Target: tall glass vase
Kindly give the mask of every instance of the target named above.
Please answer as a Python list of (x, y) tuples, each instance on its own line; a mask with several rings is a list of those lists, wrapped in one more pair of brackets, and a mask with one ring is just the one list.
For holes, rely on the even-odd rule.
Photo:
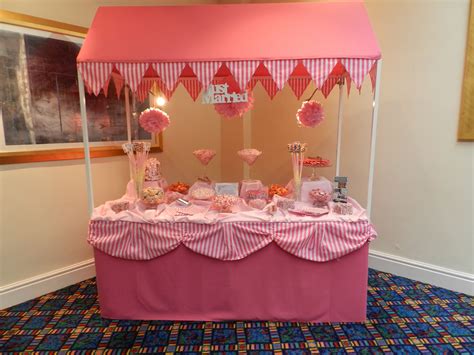
[(129, 159), (130, 175), (134, 185), (136, 198), (141, 200), (142, 196), (145, 174), (146, 163), (151, 144), (147, 142), (134, 142), (132, 143), (126, 143), (122, 145), (124, 151), (127, 155)]
[(294, 197), (296, 201), (301, 201), (302, 172), (304, 156), (304, 152), (306, 151), (306, 143), (295, 142), (288, 144), (288, 151), (290, 152), (292, 163), (293, 172), (294, 192)]

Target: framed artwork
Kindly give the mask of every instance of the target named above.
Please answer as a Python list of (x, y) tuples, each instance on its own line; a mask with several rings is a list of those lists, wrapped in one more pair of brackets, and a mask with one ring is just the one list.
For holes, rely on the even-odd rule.
[(466, 49), (466, 55), (464, 77), (462, 93), (460, 117), (459, 117), (458, 140), (461, 141), (474, 141), (474, 1), (471, 1), (470, 14), (468, 29), (468, 37)]
[[(9, 164), (59, 160), (82, 159), (84, 155), (82, 141), (82, 126), (80, 113), (76, 58), (84, 38), (87, 32), (86, 28), (0, 10), (0, 164)], [(91, 158), (104, 157), (124, 154), (120, 145), (127, 140), (127, 130), (125, 106), (125, 97), (129, 90), (122, 90), (118, 97), (111, 79), (107, 94), (97, 96), (86, 94), (89, 139), (91, 143)], [(139, 103), (132, 99), (132, 139), (147, 140), (152, 141), (152, 151), (162, 151), (162, 136), (151, 135), (138, 126), (136, 115), (149, 106), (145, 103)]]

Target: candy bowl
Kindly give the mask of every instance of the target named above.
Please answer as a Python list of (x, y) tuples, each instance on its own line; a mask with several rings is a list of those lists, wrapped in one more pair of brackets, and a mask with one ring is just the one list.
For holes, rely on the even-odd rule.
[(271, 199), (274, 195), (278, 195), (283, 197), (288, 195), (289, 192), (287, 188), (283, 187), (282, 185), (276, 184), (272, 184), (269, 189), (268, 191), (268, 195)]
[(314, 189), (309, 192), (310, 199), (313, 201), (313, 205), (318, 207), (322, 207), (326, 206), (329, 201), (330, 201), (332, 196), (328, 193), (318, 188)]
[(215, 196), (215, 190), (209, 187), (198, 187), (191, 191), (191, 198), (198, 200), (209, 200)]
[(165, 195), (163, 189), (158, 187), (150, 187), (143, 189), (142, 198), (142, 202), (146, 207), (147, 208), (154, 208), (160, 204), (165, 202)]
[(213, 198), (213, 202), (212, 207), (216, 210), (220, 212), (227, 213), (232, 213), (232, 207), (237, 204), (237, 203), (239, 199), (235, 196), (229, 195), (217, 195)]
[(253, 208), (261, 210), (263, 210), (267, 204), (267, 203), (266, 199), (255, 198), (257, 199), (252, 199), (248, 201), (248, 205)]
[(179, 182), (172, 184), (168, 187), (168, 191), (172, 191), (177, 192), (183, 194), (187, 194), (188, 191), (190, 187), (188, 184), (181, 182), (177, 181)]

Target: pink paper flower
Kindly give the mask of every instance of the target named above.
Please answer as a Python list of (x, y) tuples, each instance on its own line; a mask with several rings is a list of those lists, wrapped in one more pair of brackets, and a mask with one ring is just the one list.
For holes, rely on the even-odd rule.
[(242, 160), (246, 162), (249, 166), (253, 165), (258, 158), (262, 153), (262, 152), (256, 149), (243, 149), (237, 152), (237, 153)]
[(320, 124), (324, 119), (324, 111), (322, 106), (319, 102), (313, 101), (305, 101), (297, 112), (296, 116), (298, 123), (306, 127), (310, 127), (312, 128)]
[(141, 114), (139, 118), (139, 123), (143, 129), (150, 133), (159, 133), (165, 130), (169, 126), (170, 122), (169, 115), (165, 112), (157, 108), (151, 108), (144, 110)]
[(233, 103), (229, 103), (215, 104), (214, 107), (216, 111), (220, 115), (224, 118), (228, 119), (232, 119), (241, 117), (249, 110), (253, 107), (254, 98), (250, 90), (248, 92), (248, 102)]
[(213, 158), (216, 154), (217, 153), (213, 150), (209, 149), (198, 149), (200, 150), (195, 150), (193, 153), (198, 160), (205, 166), (209, 164), (209, 163)]

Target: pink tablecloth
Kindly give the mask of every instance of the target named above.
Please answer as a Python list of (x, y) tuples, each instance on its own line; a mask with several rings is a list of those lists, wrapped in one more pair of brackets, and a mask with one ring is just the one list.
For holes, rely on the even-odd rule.
[(366, 315), (368, 244), (342, 258), (327, 262), (319, 263), (298, 258), (282, 250), (274, 242), (247, 257), (237, 261), (221, 261), (198, 254), (181, 245), (166, 255), (147, 261), (128, 260), (112, 257), (95, 248), (95, 257), (101, 315), (106, 318), (123, 319), (196, 320), (208, 321), (237, 320), (309, 321), (318, 322), (344, 322), (365, 321)]

